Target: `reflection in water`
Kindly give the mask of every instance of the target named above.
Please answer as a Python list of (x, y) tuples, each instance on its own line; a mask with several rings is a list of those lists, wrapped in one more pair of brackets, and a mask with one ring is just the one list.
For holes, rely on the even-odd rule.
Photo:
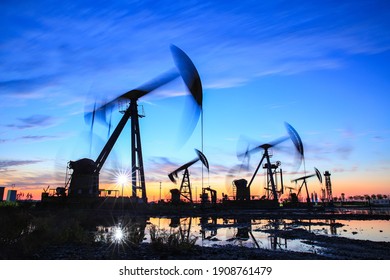
[[(251, 239), (256, 247), (260, 248), (258, 243), (252, 232), (252, 221), (250, 218), (228, 219), (218, 219), (215, 217), (201, 217), (200, 220), (200, 231), (202, 236), (202, 240), (220, 241), (233, 242), (239, 243), (241, 245)], [(227, 233), (226, 229), (233, 229), (231, 236), (227, 234), (224, 235), (218, 234), (218, 230)], [(219, 220), (222, 223), (218, 223)], [(229, 236), (230, 238), (226, 238)]]
[(175, 218), (171, 218), (171, 223), (169, 224), (170, 228), (178, 228), (178, 230), (181, 240), (189, 240), (190, 238), (191, 231), (192, 217), (183, 218), (173, 217)]
[[(389, 241), (387, 237), (390, 231), (389, 221), (360, 221), (310, 220), (264, 219), (253, 219), (245, 217), (236, 219), (211, 217), (161, 218), (138, 217), (134, 218), (120, 219), (110, 225), (101, 225), (97, 227), (95, 234), (95, 241), (110, 243), (114, 245), (135, 245), (145, 242), (151, 242), (150, 234), (152, 229), (157, 229), (170, 235), (176, 235), (182, 240), (196, 240), (197, 245), (209, 247), (230, 244), (236, 246), (263, 248), (274, 250), (285, 250), (307, 252), (316, 252), (320, 250), (312, 244), (304, 240), (304, 236), (308, 233), (366, 239), (376, 241)], [(352, 234), (356, 231), (360, 234)]]
[(329, 222), (331, 235), (337, 235), (337, 229), (339, 226), (334, 219), (331, 219)]
[(278, 231), (284, 229), (285, 231), (286, 227), (284, 221), (279, 219), (275, 219), (273, 220), (269, 220), (267, 224), (265, 224), (264, 229), (267, 230), (267, 228), (270, 233), (268, 237), (270, 244), (271, 249), (273, 250), (282, 249), (286, 250), (287, 248), (287, 239), (279, 236), (277, 234)]
[(144, 240), (145, 236), (145, 230), (147, 222), (147, 218), (138, 217), (136, 218), (120, 218), (118, 222), (114, 222), (114, 225), (100, 225), (96, 227), (96, 231), (94, 237), (95, 242), (100, 242), (109, 243), (115, 245), (122, 245), (124, 244), (132, 246), (133, 245), (138, 245)]
[(249, 238), (249, 233), (251, 230), (251, 220), (249, 219), (243, 218), (239, 218), (241, 219), (237, 219), (236, 222), (238, 224), (237, 229), (236, 238), (243, 241), (247, 241)]
[[(216, 217), (212, 218), (208, 218), (202, 217), (200, 219), (201, 230), (200, 231), (202, 236), (202, 240), (209, 240), (216, 236), (217, 234), (217, 219)], [(211, 220), (211, 222), (208, 221)]]

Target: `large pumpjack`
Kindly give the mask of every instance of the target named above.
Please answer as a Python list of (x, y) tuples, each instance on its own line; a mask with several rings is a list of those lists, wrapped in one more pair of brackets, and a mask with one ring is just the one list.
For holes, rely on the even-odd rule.
[(172, 51), (176, 65), (179, 71), (171, 70), (141, 86), (125, 93), (111, 101), (93, 110), (89, 113), (92, 120), (92, 127), (95, 116), (105, 116), (106, 112), (110, 112), (117, 102), (124, 100), (129, 101), (129, 106), (124, 110), (124, 114), (99, 155), (95, 161), (85, 158), (75, 161), (69, 161), (68, 168), (74, 170), (66, 184), (69, 197), (99, 197), (99, 175), (102, 168), (116, 142), (128, 120), (131, 119), (131, 138), (132, 194), (131, 198), (138, 200), (137, 191), (141, 191), (141, 198), (142, 202), (147, 203), (147, 199), (141, 141), (139, 121), (139, 117), (144, 116), (139, 114), (137, 101), (141, 97), (181, 76), (197, 105), (201, 107), (202, 99), (202, 88), (199, 75), (194, 65), (188, 56), (181, 50), (175, 46), (171, 46)]

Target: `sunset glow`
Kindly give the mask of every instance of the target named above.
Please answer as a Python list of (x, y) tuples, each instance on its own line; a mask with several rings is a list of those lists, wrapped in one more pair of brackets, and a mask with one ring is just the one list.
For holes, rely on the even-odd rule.
[[(99, 122), (92, 129), (83, 112), (96, 101), (105, 102), (139, 86), (175, 66), (169, 48), (172, 43), (183, 49), (193, 61), (202, 79), (203, 91), (203, 147), (201, 140), (201, 125), (199, 121), (192, 135), (182, 143), (182, 122), (188, 122), (185, 108), (187, 93), (184, 83), (178, 79), (138, 101), (146, 117), (140, 119), (140, 127), (148, 201), (158, 201), (161, 192), (162, 199), (170, 199), (170, 189), (180, 187), (181, 173), (177, 185), (169, 181), (168, 174), (184, 163), (194, 158), (194, 149), (202, 149), (210, 164), (210, 172), (205, 172), (202, 183), (201, 164), (190, 168), (193, 195), (198, 199), (203, 185), (217, 190), (219, 200), (223, 194), (232, 195), (232, 179), (249, 178), (262, 156), (261, 152), (252, 155), (248, 172), (238, 170), (241, 163), (236, 154), (242, 151), (242, 139), (247, 139), (259, 145), (287, 135), (283, 122), (289, 122), (301, 136), (305, 151), (305, 165), (295, 166), (295, 148), (290, 140), (273, 149), (272, 161), (281, 161), (285, 186), (295, 187), (291, 180), (304, 174), (311, 174), (315, 168), (330, 172), (334, 195), (390, 194), (390, 82), (389, 77), (390, 53), (390, 29), (389, 4), (384, 1), (363, 1), (323, 2), (299, 1), (295, 4), (282, 1), (240, 1), (240, 5), (224, 1), (176, 3), (164, 1), (158, 4), (153, 1), (69, 1), (55, 2), (41, 1), (6, 1), (0, 5), (2, 26), (8, 26), (0, 34), (0, 118), (0, 185), (24, 194), (31, 193), (39, 201), (43, 189), (64, 186), (69, 177), (68, 162), (84, 158), (96, 159), (122, 115), (117, 108), (111, 115), (112, 129)], [(131, 196), (130, 128), (128, 123), (100, 172), (100, 188), (124, 190), (124, 196)], [(260, 170), (253, 187), (253, 196), (264, 194), (264, 170)], [(308, 182), (310, 191), (319, 194), (324, 185), (312, 177)]]

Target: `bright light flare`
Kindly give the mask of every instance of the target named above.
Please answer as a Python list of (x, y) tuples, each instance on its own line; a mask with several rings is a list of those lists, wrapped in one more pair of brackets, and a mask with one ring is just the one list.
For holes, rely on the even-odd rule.
[(130, 172), (125, 169), (123, 169), (115, 171), (114, 175), (115, 183), (116, 187), (122, 188), (122, 190), (121, 194), (123, 197), (126, 188), (130, 185), (131, 179), (131, 172)]
[(117, 183), (120, 185), (126, 185), (128, 182), (129, 177), (128, 179), (127, 175), (124, 174), (120, 174), (117, 178)]
[(120, 187), (121, 187), (121, 196), (124, 197), (124, 193), (125, 189), (128, 185), (130, 181), (131, 175), (131, 173), (130, 173), (125, 170), (120, 170), (116, 172), (115, 173), (115, 177), (116, 185)]
[(119, 186), (127, 186), (129, 183), (131, 179), (131, 173), (129, 171), (122, 169), (124, 170), (119, 170), (114, 173), (115, 181), (115, 183)]
[(118, 242), (116, 243), (121, 243), (124, 239), (124, 233), (123, 229), (119, 227), (115, 227), (113, 234), (113, 241)]

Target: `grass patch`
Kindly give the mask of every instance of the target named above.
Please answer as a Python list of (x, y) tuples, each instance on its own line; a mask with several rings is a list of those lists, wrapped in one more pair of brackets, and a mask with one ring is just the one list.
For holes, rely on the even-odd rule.
[(1, 209), (8, 208), (14, 208), (18, 207), (18, 203), (15, 201), (1, 201), (0, 204), (0, 209), (3, 208)]
[(168, 232), (167, 230), (162, 230), (157, 228), (156, 226), (152, 225), (150, 228), (151, 245), (155, 250), (163, 252), (166, 251), (183, 252), (193, 250), (196, 242), (198, 238), (192, 235), (189, 235), (187, 231), (183, 231), (182, 229), (172, 232)]
[(89, 231), (82, 226), (83, 217), (63, 212), (54, 214), (49, 212), (42, 213), (38, 215), (17, 207), (0, 207), (0, 259), (26, 259), (33, 258), (35, 253), (49, 246), (67, 243), (90, 244), (93, 240)]

